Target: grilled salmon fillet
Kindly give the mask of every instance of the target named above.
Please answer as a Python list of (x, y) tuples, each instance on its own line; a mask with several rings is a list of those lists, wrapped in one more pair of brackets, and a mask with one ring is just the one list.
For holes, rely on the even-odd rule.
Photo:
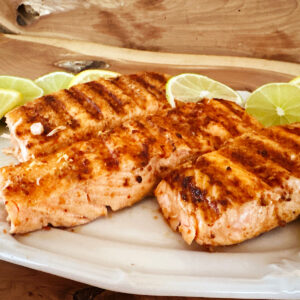
[(252, 129), (256, 130), (259, 126), (257, 122), (245, 113), (243, 109), (231, 102), (219, 100), (206, 100), (200, 103), (190, 103), (156, 115), (144, 117), (139, 120), (131, 120), (95, 138), (85, 141), (78, 142), (54, 154), (30, 160), (15, 166), (4, 167), (0, 171), (0, 180), (1, 198), (5, 204), (11, 226), (11, 233), (22, 233), (42, 228), (48, 224), (67, 227), (86, 223), (98, 217), (106, 214), (108, 206), (114, 211), (133, 204), (152, 192), (161, 177), (180, 164), (201, 154), (217, 149), (229, 139)]
[(257, 236), (274, 228), (285, 224), (297, 218), (300, 212), (300, 123), (288, 125), (264, 129), (258, 132), (246, 133), (227, 144), (219, 150), (200, 156), (194, 164), (189, 164), (175, 170), (160, 183), (155, 192), (163, 214), (173, 229), (179, 231), (185, 241), (189, 244), (194, 240), (201, 245), (210, 245), (215, 246), (235, 244)]
[(109, 80), (102, 79), (74, 86), (69, 89), (62, 90), (52, 94), (44, 96), (22, 106), (18, 107), (6, 115), (6, 121), (9, 128), (12, 142), (14, 148), (12, 152), (20, 161), (25, 161), (31, 158), (37, 157), (54, 152), (77, 141), (86, 140), (97, 135), (98, 131), (104, 131), (113, 127), (128, 119), (153, 114), (164, 108), (170, 108), (165, 98), (165, 86), (168, 76), (163, 74), (149, 72), (129, 75), (122, 75), (117, 78)]

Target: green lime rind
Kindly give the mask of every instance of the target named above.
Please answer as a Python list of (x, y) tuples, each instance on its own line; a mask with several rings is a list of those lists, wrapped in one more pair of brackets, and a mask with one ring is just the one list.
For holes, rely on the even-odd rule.
[(300, 87), (293, 85), (289, 83), (270, 83), (263, 86), (254, 91), (248, 99), (245, 106), (248, 113), (253, 116), (261, 123), (266, 127), (277, 125), (281, 125), (288, 124), (296, 122), (300, 122)]
[(236, 103), (242, 105), (243, 101), (241, 96), (235, 91), (229, 87), (224, 84), (214, 80), (206, 76), (198, 74), (190, 73), (184, 73), (173, 77), (167, 82), (166, 87), (166, 95), (167, 99), (172, 107), (176, 107), (175, 100), (185, 102), (195, 102), (200, 101), (205, 98), (215, 98), (228, 100)]
[(47, 95), (69, 87), (70, 83), (74, 77), (74, 75), (70, 73), (58, 71), (57, 72), (53, 72), (40, 77), (34, 81), (43, 91), (45, 96), (46, 95)]
[(42, 96), (43, 94), (43, 90), (35, 84), (32, 80), (20, 77), (10, 76), (6, 76), (2, 75), (1, 77), (0, 75), (0, 88), (5, 89), (13, 90), (17, 91), (22, 94), (23, 100), (23, 104), (34, 99)]
[(22, 104), (23, 100), (22, 94), (17, 91), (13, 90), (5, 89), (0, 89), (0, 119), (7, 113), (17, 106)]
[(120, 73), (114, 71), (99, 69), (89, 69), (81, 72), (74, 76), (69, 85), (69, 87), (70, 87), (77, 84), (85, 83), (91, 81), (96, 80), (99, 78), (101, 78), (108, 79), (117, 77), (121, 75)]
[(289, 83), (295, 85), (300, 86), (300, 76), (295, 77), (297, 78), (292, 79)]

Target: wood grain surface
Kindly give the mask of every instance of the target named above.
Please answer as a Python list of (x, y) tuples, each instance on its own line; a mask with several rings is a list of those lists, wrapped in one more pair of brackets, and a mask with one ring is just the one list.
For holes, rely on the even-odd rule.
[(90, 41), (128, 48), (164, 52), (243, 56), (300, 62), (300, 0), (210, 0), (84, 0), (0, 0), (0, 25), (8, 32), (53, 37), (67, 38)]
[(158, 71), (173, 74), (179, 74), (183, 72), (196, 72), (213, 78), (231, 86), (232, 88), (251, 91), (261, 85), (270, 82), (285, 82), (300, 74), (300, 65), (292, 63), (249, 58), (211, 56), (205, 55), (173, 54), (134, 50), (120, 48), (87, 42), (48, 38), (41, 38), (29, 36), (11, 35), (0, 35), (0, 57), (5, 58), (1, 60), (0, 69), (0, 73), (10, 75), (21, 76), (34, 79), (48, 72), (63, 69), (62, 65), (66, 63), (72, 64), (77, 61), (94, 61), (98, 62), (109, 69), (123, 73), (127, 73), (147, 70)]

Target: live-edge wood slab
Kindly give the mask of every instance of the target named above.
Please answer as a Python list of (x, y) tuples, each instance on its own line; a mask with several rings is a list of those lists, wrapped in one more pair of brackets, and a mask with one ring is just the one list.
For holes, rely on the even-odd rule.
[(22, 34), (49, 37), (63, 38), (88, 41), (126, 48), (163, 52), (241, 56), (300, 62), (300, 0), (183, 0), (71, 0), (0, 0), (0, 26), (8, 32)]
[(70, 41), (62, 39), (44, 38), (30, 36), (10, 35), (0, 35), (0, 55), (1, 59), (0, 70), (0, 74), (20, 76), (27, 77), (33, 79), (46, 73), (57, 70), (62, 70), (63, 63), (81, 60), (94, 60), (99, 62), (109, 69), (124, 73), (131, 73), (139, 71), (157, 71), (172, 74), (178, 74), (184, 72), (194, 72), (209, 76), (226, 84), (236, 89), (245, 90), (252, 90), (261, 85), (270, 82), (285, 82), (300, 74), (300, 64), (267, 60), (239, 57), (204, 55), (197, 55), (166, 53), (161, 53), (120, 48), (93, 43), (74, 40)]

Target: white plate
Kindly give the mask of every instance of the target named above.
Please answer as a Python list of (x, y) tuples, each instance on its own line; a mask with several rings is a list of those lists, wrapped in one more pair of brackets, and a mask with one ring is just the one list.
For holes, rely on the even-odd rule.
[[(241, 298), (300, 299), (300, 221), (293, 222), (284, 228), (280, 228), (237, 246), (222, 248), (214, 253), (204, 252), (198, 245), (187, 246), (178, 234), (171, 231), (160, 214), (155, 199), (146, 199), (132, 207), (110, 215), (106, 218), (101, 218), (89, 224), (70, 230), (52, 229), (48, 231), (43, 230), (20, 236), (12, 236), (6, 233), (8, 226), (0, 217), (0, 258), (7, 261), (111, 290), (136, 294)], [(14, 162), (12, 158), (0, 153), (0, 166)], [(8, 147), (9, 140), (1, 139), (0, 148)]]

